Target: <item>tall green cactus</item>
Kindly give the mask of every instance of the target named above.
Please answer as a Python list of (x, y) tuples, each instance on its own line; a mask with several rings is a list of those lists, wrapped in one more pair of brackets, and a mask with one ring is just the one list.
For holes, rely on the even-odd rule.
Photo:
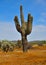
[(26, 23), (24, 20), (24, 18), (22, 10), (22, 6), (20, 6), (20, 13), (21, 23), (21, 27), (18, 20), (18, 18), (19, 17), (15, 16), (14, 20), (17, 31), (21, 33), (22, 39), (23, 50), (24, 52), (27, 51), (28, 44), (27, 39), (27, 35), (29, 35), (31, 33), (32, 29), (32, 24), (33, 18), (29, 13), (28, 15), (28, 19)]

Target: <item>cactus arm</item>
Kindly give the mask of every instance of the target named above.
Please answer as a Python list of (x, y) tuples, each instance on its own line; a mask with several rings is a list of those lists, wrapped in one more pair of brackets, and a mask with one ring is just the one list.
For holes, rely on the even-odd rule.
[(24, 20), (24, 18), (22, 10), (22, 6), (20, 6), (20, 12), (21, 24), (23, 24)]
[(15, 16), (14, 20), (17, 31), (21, 33), (21, 28), (19, 23), (18, 18), (19, 17)]
[(27, 35), (31, 33), (32, 29), (32, 24), (33, 18), (29, 13), (28, 16), (28, 20), (27, 25), (27, 29), (26, 33)]
[(27, 41), (27, 35), (31, 33), (32, 29), (32, 24), (33, 18), (29, 13), (28, 15), (28, 19), (26, 23), (24, 20), (24, 18), (22, 10), (22, 6), (20, 6), (20, 12), (21, 24), (21, 28), (18, 20), (18, 17), (16, 15), (14, 19), (17, 31), (21, 33), (22, 39), (23, 52), (27, 51), (28, 42)]

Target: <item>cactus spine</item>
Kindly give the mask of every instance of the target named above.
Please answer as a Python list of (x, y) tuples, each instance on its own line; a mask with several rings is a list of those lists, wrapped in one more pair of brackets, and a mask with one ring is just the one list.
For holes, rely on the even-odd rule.
[(28, 15), (28, 19), (26, 23), (24, 20), (24, 18), (22, 10), (22, 6), (20, 6), (20, 15), (21, 21), (21, 25), (20, 27), (19, 21), (17, 16), (15, 16), (14, 20), (17, 31), (21, 33), (22, 39), (22, 44), (24, 53), (26, 51), (27, 51), (28, 44), (27, 39), (27, 35), (29, 35), (31, 33), (32, 29), (32, 24), (33, 18), (29, 13)]

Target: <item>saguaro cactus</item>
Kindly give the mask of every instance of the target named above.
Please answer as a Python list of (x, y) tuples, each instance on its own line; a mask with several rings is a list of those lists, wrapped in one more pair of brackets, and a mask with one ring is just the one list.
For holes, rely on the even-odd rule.
[(21, 23), (21, 27), (18, 20), (18, 18), (19, 17), (15, 16), (14, 20), (17, 31), (21, 33), (22, 39), (22, 44), (24, 53), (26, 51), (27, 51), (28, 44), (27, 41), (27, 35), (29, 35), (31, 33), (32, 29), (32, 24), (33, 18), (30, 13), (29, 15), (28, 13), (28, 19), (26, 23), (24, 20), (24, 18), (22, 10), (22, 6), (20, 6), (20, 13)]

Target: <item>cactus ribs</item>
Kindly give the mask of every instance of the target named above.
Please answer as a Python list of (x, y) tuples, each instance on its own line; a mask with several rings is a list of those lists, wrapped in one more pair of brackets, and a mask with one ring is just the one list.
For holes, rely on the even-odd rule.
[(27, 51), (28, 44), (27, 39), (27, 35), (29, 35), (31, 33), (32, 29), (32, 24), (33, 18), (30, 13), (29, 15), (28, 13), (28, 18), (27, 22), (25, 22), (22, 9), (22, 6), (20, 6), (20, 15), (21, 21), (21, 25), (20, 27), (19, 21), (17, 16), (15, 16), (14, 20), (17, 31), (21, 33), (22, 39), (23, 52)]

